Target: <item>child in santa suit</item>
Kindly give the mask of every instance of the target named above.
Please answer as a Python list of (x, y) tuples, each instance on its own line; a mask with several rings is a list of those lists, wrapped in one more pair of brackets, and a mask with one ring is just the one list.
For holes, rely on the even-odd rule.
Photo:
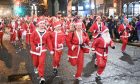
[(130, 35), (131, 26), (130, 26), (127, 18), (125, 18), (123, 23), (119, 26), (118, 31), (120, 35), (120, 38), (122, 42), (122, 46), (121, 49), (122, 53), (124, 53), (126, 49), (126, 46), (128, 42), (128, 38)]
[(33, 31), (30, 38), (31, 50), (30, 52), (32, 55), (33, 64), (35, 68), (34, 71), (35, 69), (35, 73), (38, 73), (39, 71), (40, 83), (41, 84), (45, 82), (44, 75), (45, 65), (44, 67), (46, 58), (46, 53), (47, 49), (49, 49), (51, 54), (55, 53), (51, 50), (53, 50), (52, 44), (53, 43), (49, 41), (51, 40), (50, 38), (50, 34), (46, 31), (45, 26), (45, 22), (43, 21), (39, 21), (37, 25), (38, 26), (35, 31)]
[(9, 25), (10, 31), (10, 43), (15, 43), (17, 34), (17, 27), (18, 25), (16, 21), (14, 20), (13, 19)]
[(101, 36), (96, 39), (95, 40), (92, 45), (92, 50), (95, 52), (97, 60), (97, 67), (98, 65), (97, 69), (96, 78), (95, 77), (96, 81), (102, 80), (101, 79), (100, 75), (103, 73), (103, 72), (106, 66), (108, 54), (108, 47), (111, 46), (114, 50), (115, 47), (113, 41), (111, 39), (108, 28), (104, 28), (103, 33), (102, 31)]
[(75, 22), (75, 30), (74, 32), (70, 32), (67, 36), (66, 39), (66, 43), (68, 47), (68, 56), (69, 60), (68, 60), (71, 64), (72, 66), (76, 66), (77, 68), (76, 74), (74, 75), (76, 79), (81, 80), (82, 80), (81, 75), (83, 70), (84, 58), (84, 53), (87, 52), (88, 54), (88, 50), (85, 48), (84, 47), (89, 44), (89, 38), (87, 33), (85, 32), (83, 32), (82, 25), (82, 23), (81, 22), (77, 22), (76, 24)]
[(50, 36), (52, 41), (54, 53), (53, 56), (53, 69), (54, 69), (53, 73), (57, 76), (58, 75), (58, 71), (57, 68), (59, 67), (60, 59), (62, 55), (62, 52), (65, 40), (65, 34), (62, 30), (62, 26), (60, 22), (61, 21), (58, 21), (54, 23), (54, 30), (55, 31), (51, 32)]
[(4, 31), (4, 22), (3, 24), (2, 19), (0, 19), (0, 46), (2, 46), (2, 43)]

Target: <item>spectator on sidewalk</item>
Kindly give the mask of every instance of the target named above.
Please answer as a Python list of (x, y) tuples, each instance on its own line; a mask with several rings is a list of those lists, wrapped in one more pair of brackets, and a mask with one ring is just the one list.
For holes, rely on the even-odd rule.
[(111, 38), (115, 39), (114, 31), (115, 27), (115, 21), (113, 17), (114, 16), (110, 16), (110, 19), (108, 19), (108, 25), (109, 31)]
[(136, 25), (137, 33), (139, 42), (140, 42), (140, 18)]

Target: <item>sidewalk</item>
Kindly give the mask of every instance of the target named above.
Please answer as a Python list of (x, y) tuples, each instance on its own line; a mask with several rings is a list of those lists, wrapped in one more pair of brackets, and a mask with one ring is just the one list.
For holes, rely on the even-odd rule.
[(16, 53), (16, 49), (8, 42), (10, 41), (4, 40), (3, 42), (4, 46), (3, 44), (2, 48), (0, 48), (0, 68), (1, 66), (0, 70), (1, 74), (0, 72), (0, 84), (31, 84), (31, 83), (28, 72), (26, 68), (25, 57), (21, 57), (20, 55)]

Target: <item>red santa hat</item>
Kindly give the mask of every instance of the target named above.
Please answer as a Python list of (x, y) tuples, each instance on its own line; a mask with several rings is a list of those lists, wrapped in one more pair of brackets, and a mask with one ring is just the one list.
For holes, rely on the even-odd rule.
[(43, 20), (38, 20), (37, 23), (38, 26), (40, 23), (44, 23), (45, 25), (45, 21)]
[(61, 22), (59, 21), (57, 21), (53, 23), (53, 27), (56, 28), (61, 26)]
[(97, 19), (101, 19), (101, 16), (97, 16), (96, 19), (97, 21)]

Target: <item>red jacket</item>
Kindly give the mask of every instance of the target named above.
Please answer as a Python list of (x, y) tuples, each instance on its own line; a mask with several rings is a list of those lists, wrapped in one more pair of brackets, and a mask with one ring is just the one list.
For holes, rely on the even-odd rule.
[(12, 34), (16, 31), (14, 30), (17, 30), (18, 25), (15, 21), (13, 25), (12, 23), (10, 24), (9, 25), (11, 35)]
[(118, 31), (120, 35), (120, 37), (126, 38), (129, 37), (130, 26), (129, 25), (125, 26), (124, 24), (121, 24), (118, 29)]
[(1, 23), (0, 28), (0, 32), (3, 32), (4, 26), (5, 26), (4, 23)]
[(52, 41), (54, 51), (55, 50), (62, 50), (63, 49), (63, 45), (65, 41), (65, 36), (64, 32), (58, 32), (60, 33), (53, 31), (55, 32), (51, 32), (50, 36)]
[[(30, 53), (33, 54), (37, 55), (41, 55), (42, 52), (46, 52), (47, 51), (47, 47), (50, 48), (48, 49), (52, 51), (53, 50), (52, 43), (50, 38), (50, 34), (45, 30), (45, 31), (42, 36), (40, 34), (38, 30), (37, 29), (34, 31), (33, 32), (31, 35), (30, 39), (31, 49)], [(38, 51), (35, 49), (38, 47), (40, 47), (40, 50)]]
[(105, 26), (103, 22), (101, 23), (101, 32), (99, 26), (97, 23), (98, 22), (96, 22), (91, 25), (93, 26), (91, 26), (89, 31), (92, 33), (93, 38), (97, 38), (97, 37), (102, 31), (103, 30), (105, 30), (102, 28), (106, 28), (103, 26)]
[(33, 22), (28, 23), (30, 24), (25, 23), (27, 24), (24, 24), (25, 28), (26, 28), (27, 34), (32, 34), (32, 33), (35, 29), (36, 28), (34, 24), (33, 23)]
[(111, 47), (114, 46), (114, 42), (112, 40), (108, 43), (106, 43), (102, 37), (100, 37), (96, 39), (95, 40), (92, 44), (92, 48), (95, 49), (95, 53), (99, 56), (108, 56), (108, 47), (111, 46)]
[[(80, 47), (79, 42), (80, 42), (79, 37), (80, 36), (77, 36), (76, 30), (74, 33), (72, 32), (69, 33), (66, 38), (66, 43), (68, 47), (68, 54), (69, 58), (78, 58), (78, 56), (80, 52), (84, 53), (85, 51), (85, 49)], [(89, 38), (86, 32), (82, 32), (82, 38), (83, 42), (82, 40), (82, 45), (86, 45), (84, 44), (88, 45), (89, 43)], [(73, 45), (76, 46), (74, 50), (72, 50), (72, 47)]]

